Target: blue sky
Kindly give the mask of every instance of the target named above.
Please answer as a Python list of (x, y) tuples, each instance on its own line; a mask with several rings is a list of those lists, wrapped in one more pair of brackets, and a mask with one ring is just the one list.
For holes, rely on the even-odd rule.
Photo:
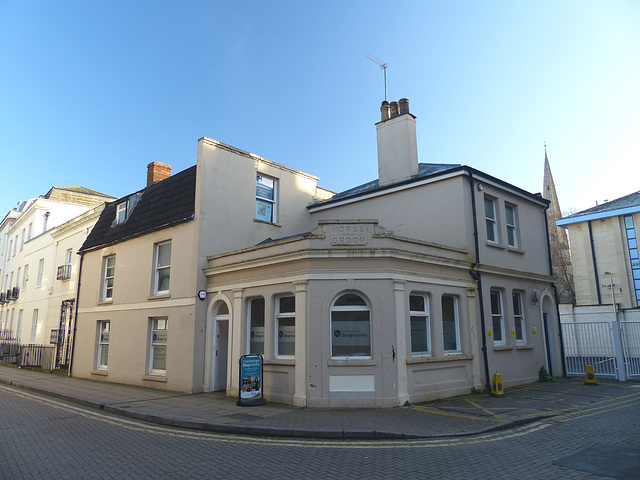
[(545, 140), (562, 210), (577, 211), (640, 190), (640, 3), (636, 1), (371, 1), (233, 1), (68, 1), (64, 2), (0, 0), (0, 217), (22, 200), (45, 194), (51, 186), (80, 185), (118, 197), (145, 187), (147, 163), (155, 161), (171, 164), (175, 173), (195, 164), (198, 138), (209, 137), (320, 177), (320, 186), (337, 192), (377, 178), (376, 127), (384, 94), (383, 73), (366, 55), (370, 54), (388, 64), (388, 100), (409, 98), (412, 113), (417, 117), (419, 162), (464, 163), (535, 193), (542, 189)]

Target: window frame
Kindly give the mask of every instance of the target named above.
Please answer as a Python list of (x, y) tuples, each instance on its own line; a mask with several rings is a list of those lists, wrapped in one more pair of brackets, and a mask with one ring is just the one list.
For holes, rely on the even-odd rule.
[[(505, 346), (506, 344), (505, 317), (504, 319), (504, 305), (502, 291), (498, 289), (492, 288), (490, 291), (490, 306), (492, 322), (492, 334), (494, 346)], [(497, 304), (494, 305), (494, 295), (497, 295)], [(498, 306), (498, 311), (494, 311), (494, 306)], [(501, 334), (499, 339), (496, 334), (497, 331)], [(496, 328), (496, 319), (498, 322), (498, 331)]]
[[(450, 355), (458, 355), (462, 353), (462, 349), (460, 333), (459, 316), (458, 297), (453, 294), (442, 294), (441, 299), (442, 325), (443, 325), (443, 349), (445, 356)], [(450, 349), (446, 349), (446, 342), (444, 336), (446, 332), (444, 327), (445, 317), (445, 313), (444, 302), (445, 298), (450, 298), (452, 299), (454, 331), (455, 332), (456, 348), (455, 350)]]
[[(110, 339), (110, 334), (111, 330), (110, 325), (110, 320), (97, 321), (97, 334), (96, 365), (96, 370), (108, 370), (108, 362)], [(103, 357), (103, 353), (105, 358), (105, 363), (102, 363)], [(104, 351), (106, 346), (106, 354)], [(106, 340), (105, 337), (105, 332), (106, 334)]]
[[(495, 244), (499, 244), (498, 214), (497, 211), (497, 199), (488, 195), (484, 195), (484, 206), (485, 220), (486, 234), (487, 242)], [(491, 205), (493, 217), (488, 216), (487, 207), (488, 203)], [(490, 238), (490, 230), (492, 233), (493, 239)]]
[[(38, 319), (39, 315), (39, 311), (37, 308), (33, 310), (32, 317), (32, 322), (30, 338), (30, 342), (31, 344), (35, 344), (37, 335)], [(19, 324), (21, 319), (19, 316)], [(19, 313), (23, 311), (21, 309)]]
[(23, 292), (26, 291), (26, 290), (28, 279), (29, 264), (25, 264), (23, 272), (23, 278), (22, 282), (21, 289)]
[[(256, 296), (251, 298), (247, 299), (247, 342), (246, 346), (248, 354), (259, 354), (264, 356), (265, 352), (266, 328), (266, 302), (264, 296)], [(257, 310), (258, 306), (257, 302), (262, 302), (262, 317), (261, 319), (256, 315), (254, 320), (261, 320), (262, 324), (261, 327), (258, 323), (253, 327), (254, 314)], [(262, 341), (252, 341), (252, 338), (255, 338), (255, 334), (259, 334), (258, 329), (262, 328)], [(255, 351), (252, 348), (252, 344), (261, 345), (261, 347)]]
[(115, 225), (120, 225), (126, 221), (128, 212), (128, 201), (124, 201), (116, 206), (116, 210)]
[[(283, 294), (276, 297), (275, 302), (275, 337), (274, 348), (275, 356), (279, 358), (295, 358), (295, 319), (296, 315), (295, 304), (295, 295), (291, 294)], [(293, 351), (290, 353), (281, 353), (281, 348), (282, 348), (280, 339), (286, 337), (287, 332), (282, 330), (281, 326), (288, 327), (293, 327)], [(293, 311), (282, 312), (282, 301), (286, 299), (293, 299)], [(293, 323), (290, 325), (282, 325), (282, 323)]]
[[(429, 313), (430, 309), (429, 300), (429, 296), (425, 294), (411, 292), (409, 296), (409, 312), (411, 355), (419, 357), (424, 356), (429, 356), (432, 354), (430, 317)], [(414, 323), (419, 324), (419, 322), (424, 323), (424, 330), (425, 336), (424, 343), (426, 346), (426, 350), (414, 350), (414, 338), (417, 337), (419, 332), (414, 333)], [(421, 298), (423, 303), (424, 309), (422, 310), (413, 310), (411, 301), (412, 297), (417, 298)]]
[[(167, 240), (165, 241), (156, 243), (154, 246), (154, 272), (153, 295), (168, 295), (170, 292), (171, 268), (172, 240)], [(169, 263), (166, 265), (159, 265), (161, 248), (166, 246), (169, 245)], [(160, 290), (160, 275), (164, 270), (168, 270), (168, 284), (166, 290)]]
[[(274, 177), (257, 172), (256, 175), (256, 207), (255, 218), (257, 220), (269, 223), (277, 223), (278, 217), (278, 201), (279, 179)], [(272, 182), (272, 186), (264, 185), (261, 187), (260, 183), (262, 179)], [(265, 205), (265, 213), (270, 207), (270, 215), (260, 212), (261, 204)], [(271, 191), (271, 198), (267, 195), (260, 195), (261, 192), (267, 192), (270, 187)]]
[(45, 261), (43, 258), (39, 259), (38, 270), (38, 271), (36, 283), (36, 288), (40, 288), (42, 287), (44, 272), (44, 265)]
[[(526, 324), (524, 312), (524, 305), (522, 300), (523, 296), (521, 292), (517, 291), (512, 291), (513, 316), (514, 320), (514, 336), (517, 344), (526, 344), (527, 340), (526, 331)], [(520, 337), (519, 339), (518, 332), (518, 321), (520, 324)]]
[[(103, 270), (101, 296), (101, 301), (106, 302), (113, 300), (113, 292), (115, 281), (115, 268), (116, 254), (103, 257)], [(109, 261), (113, 259), (113, 266), (109, 266)], [(113, 275), (109, 275), (110, 272)], [(110, 295), (108, 294), (110, 289)]]
[[(509, 247), (515, 248), (519, 248), (518, 229), (517, 206), (511, 203), (505, 202), (505, 224), (507, 231), (507, 243)], [(511, 224), (509, 221), (509, 211), (511, 211), (513, 216)], [(513, 244), (511, 241), (513, 238)]]
[[(167, 367), (168, 323), (168, 317), (151, 317), (149, 320), (149, 326), (150, 330), (149, 337), (149, 341), (148, 374), (151, 375), (166, 376)], [(164, 347), (164, 369), (160, 368), (154, 368), (155, 362), (155, 354)], [(157, 339), (157, 332), (164, 332), (164, 338)]]
[[(372, 328), (371, 307), (365, 296), (358, 292), (343, 292), (335, 298), (331, 304), (330, 313), (330, 334), (331, 338), (330, 342), (331, 356), (332, 359), (371, 359), (373, 355), (372, 336)], [(360, 322), (365, 323), (365, 321), (357, 319), (336, 320), (334, 314), (348, 312), (359, 313), (366, 312), (367, 316), (366, 322), (368, 327), (368, 354), (335, 354), (334, 338), (338, 338), (342, 336), (340, 330), (333, 325), (337, 322)], [(365, 304), (347, 305), (336, 305), (340, 300), (349, 295), (352, 295), (359, 298)], [(352, 345), (345, 347), (354, 349), (360, 346), (352, 344)]]

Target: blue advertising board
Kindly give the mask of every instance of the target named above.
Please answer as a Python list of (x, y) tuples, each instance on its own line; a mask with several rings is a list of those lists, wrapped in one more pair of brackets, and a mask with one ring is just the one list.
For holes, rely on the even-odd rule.
[(266, 402), (263, 397), (262, 385), (263, 371), (263, 359), (262, 355), (256, 354), (250, 355), (243, 355), (240, 359), (239, 399), (236, 405), (243, 406), (256, 406), (265, 404)]

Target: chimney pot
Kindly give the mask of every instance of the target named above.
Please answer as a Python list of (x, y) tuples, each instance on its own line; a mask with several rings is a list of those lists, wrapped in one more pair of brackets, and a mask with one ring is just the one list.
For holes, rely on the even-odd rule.
[(171, 173), (172, 167), (169, 165), (154, 161), (147, 165), (147, 187), (155, 183), (170, 177)]
[(410, 113), (409, 108), (409, 101), (407, 98), (403, 98), (399, 100), (399, 114), (401, 115)]
[(385, 121), (390, 119), (390, 107), (389, 102), (385, 100), (384, 102), (383, 100), (381, 107), (380, 106), (381, 114), (381, 121)]
[(391, 117), (392, 118), (399, 116), (399, 105), (397, 101), (394, 101), (390, 103)]

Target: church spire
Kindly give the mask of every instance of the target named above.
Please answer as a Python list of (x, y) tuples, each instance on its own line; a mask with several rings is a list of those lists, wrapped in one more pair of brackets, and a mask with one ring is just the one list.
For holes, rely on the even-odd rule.
[(548, 225), (548, 229), (553, 269), (553, 273), (556, 278), (556, 282), (560, 303), (575, 303), (575, 293), (573, 285), (573, 277), (571, 259), (569, 250), (567, 233), (564, 228), (556, 225), (556, 221), (562, 218), (562, 215), (551, 170), (545, 142), (544, 182), (543, 183), (543, 197), (551, 202), (547, 211)]

